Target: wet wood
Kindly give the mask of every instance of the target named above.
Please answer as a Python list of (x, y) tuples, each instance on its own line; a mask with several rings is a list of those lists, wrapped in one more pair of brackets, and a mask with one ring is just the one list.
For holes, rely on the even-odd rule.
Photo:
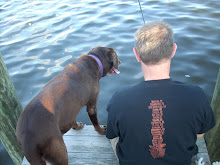
[(15, 164), (19, 165), (22, 163), (23, 157), (24, 156), (19, 144), (18, 144), (15, 132), (18, 119), (22, 111), (22, 107), (20, 103), (19, 99), (17, 95), (13, 84), (9, 75), (6, 67), (2, 59), (1, 54), (0, 55), (0, 139), (5, 148)]
[[(71, 130), (64, 135), (64, 140), (67, 147), (69, 163), (71, 165), (120, 165), (117, 161), (109, 140), (104, 136), (99, 135), (94, 129), (95, 128), (91, 125), (86, 125), (83, 129), (78, 131), (72, 130)], [(199, 140), (198, 138), (197, 144), (199, 147), (199, 155), (205, 158), (206, 165), (210, 165), (209, 157), (207, 151), (205, 143), (204, 138), (200, 138)], [(29, 164), (25, 158), (24, 159), (22, 165), (29, 165)], [(191, 161), (193, 161), (192, 165), (195, 165), (194, 160)]]
[(216, 123), (215, 127), (205, 134), (205, 139), (207, 144), (208, 154), (209, 152), (211, 162), (220, 161), (220, 125), (220, 68), (219, 71), (215, 87), (211, 104), (212, 108), (214, 112)]

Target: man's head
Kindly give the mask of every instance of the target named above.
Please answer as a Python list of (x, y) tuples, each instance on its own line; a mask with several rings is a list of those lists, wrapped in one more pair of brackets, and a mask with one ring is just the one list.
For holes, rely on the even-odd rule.
[(135, 40), (135, 48), (137, 48), (133, 50), (137, 53), (140, 59), (144, 64), (148, 65), (152, 65), (157, 64), (163, 61), (164, 60), (169, 60), (174, 56), (176, 48), (176, 44), (173, 43), (173, 39), (174, 37), (173, 32), (171, 28), (168, 24), (163, 21), (153, 21), (143, 25), (140, 29), (138, 29), (136, 33), (134, 38)]

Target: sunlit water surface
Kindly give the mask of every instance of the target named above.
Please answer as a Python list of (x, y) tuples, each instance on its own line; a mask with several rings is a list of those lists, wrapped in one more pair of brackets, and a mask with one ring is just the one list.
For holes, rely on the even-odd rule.
[[(143, 81), (140, 64), (135, 59), (132, 51), (133, 45), (133, 36), (135, 32), (143, 23), (139, 9), (138, 2), (135, 0), (126, 1), (126, 0), (115, 1), (101, 0), (55, 0), (51, 1), (35, 0), (4, 0), (0, 2), (0, 50), (23, 107), (38, 93), (45, 84), (68, 64), (78, 58), (80, 55), (85, 54), (93, 47), (98, 46), (106, 46), (114, 48), (117, 52), (122, 63), (120, 67), (121, 75), (108, 76), (100, 80), (100, 91), (98, 103), (98, 116), (101, 124), (106, 124), (107, 115), (106, 108), (108, 102), (114, 92), (122, 87)], [(146, 21), (150, 21), (156, 19), (163, 19), (172, 25), (175, 35), (175, 41), (178, 45), (178, 49), (176, 55), (172, 60), (171, 73), (172, 78), (180, 81), (197, 85), (203, 88), (211, 101), (220, 62), (220, 49), (219, 45), (220, 35), (220, 0), (211, 0), (207, 1), (197, 0), (180, 1), (178, 0), (152, 0), (150, 1), (141, 1), (144, 16)], [(0, 147), (0, 164), (5, 165), (11, 165), (13, 163), (2, 145)], [(91, 125), (85, 108), (79, 113), (78, 120)]]

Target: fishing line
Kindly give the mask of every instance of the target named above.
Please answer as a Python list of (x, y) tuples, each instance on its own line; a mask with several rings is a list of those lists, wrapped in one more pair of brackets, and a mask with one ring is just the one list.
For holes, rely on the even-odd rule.
[(141, 7), (140, 0), (138, 0), (141, 13), (142, 13), (142, 18), (145, 25), (145, 22), (142, 9)]

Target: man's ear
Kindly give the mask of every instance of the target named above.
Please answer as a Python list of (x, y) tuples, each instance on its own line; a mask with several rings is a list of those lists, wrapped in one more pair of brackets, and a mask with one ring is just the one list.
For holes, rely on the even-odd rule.
[(141, 62), (141, 60), (139, 56), (136, 48), (133, 48), (133, 51), (138, 62)]
[(173, 45), (173, 50), (171, 58), (173, 58), (176, 52), (177, 48), (177, 44), (175, 42)]

